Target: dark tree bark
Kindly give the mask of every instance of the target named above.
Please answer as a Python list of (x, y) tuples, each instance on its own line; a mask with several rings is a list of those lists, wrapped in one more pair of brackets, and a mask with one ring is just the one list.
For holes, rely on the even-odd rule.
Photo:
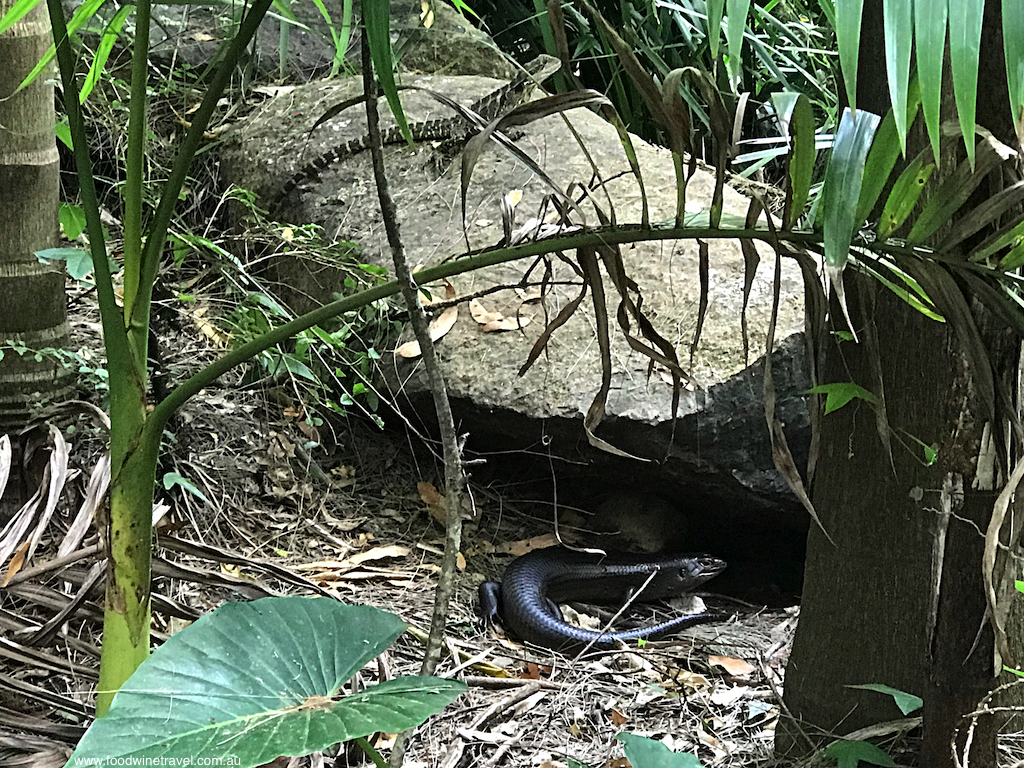
[[(990, 438), (991, 421), (954, 328), (925, 318), (881, 285), (846, 271), (851, 314), (862, 343), (837, 342), (826, 327), (819, 329), (817, 363), (820, 383), (856, 381), (883, 399), (888, 428), (879, 428), (873, 408), (858, 400), (820, 420), (821, 450), (812, 482), (812, 500), (835, 546), (816, 528), (810, 533), (800, 622), (787, 671), (785, 701), (818, 743), (829, 740), (820, 730), (841, 734), (902, 715), (890, 698), (846, 686), (880, 682), (924, 698), (921, 765), (937, 768), (954, 765), (950, 744), (963, 719), (996, 683), (992, 629), (986, 622), (981, 566), (985, 530), (1007, 471), (989, 476), (999, 457)], [(978, 122), (1005, 138), (1008, 108), (997, 2), (987, 6), (979, 88)], [(865, 2), (857, 105), (883, 114), (888, 105), (882, 46), (880, 0)], [(971, 312), (990, 351), (994, 373), (1016, 394), (1019, 344), (978, 302), (971, 302)], [(969, 754), (972, 768), (995, 767), (998, 721), (989, 717), (980, 719)], [(794, 728), (781, 728), (777, 748), (786, 753), (807, 748)], [(938, 449), (938, 462), (928, 467), (914, 438)], [(953, 115), (951, 93), (943, 99), (943, 116)], [(944, 157), (941, 176), (951, 172), (954, 157)], [(891, 460), (879, 431), (891, 443)], [(925, 147), (923, 134), (910, 140)], [(931, 273), (952, 282), (947, 273)], [(842, 317), (835, 306), (831, 318)]]
[[(0, 36), (0, 341), (17, 340), (32, 349), (63, 348), (68, 342), (63, 269), (39, 263), (33, 252), (56, 246), (59, 168), (54, 129), (55, 120), (51, 74), (45, 73), (23, 90), (15, 94), (18, 85), (45, 53), (50, 43), (50, 28), (45, 4), (41, 4)], [(33, 355), (19, 356), (8, 351), (0, 362), (0, 433), (18, 428), (28, 420), (35, 404), (66, 395), (72, 383), (67, 371), (50, 356), (37, 363)], [(0, 0), (0, 17), (14, 4), (12, 0)]]

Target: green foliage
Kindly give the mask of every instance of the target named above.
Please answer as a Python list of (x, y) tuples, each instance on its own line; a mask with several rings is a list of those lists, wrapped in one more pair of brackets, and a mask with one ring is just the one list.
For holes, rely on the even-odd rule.
[(847, 688), (872, 691), (891, 696), (898, 707), (903, 714), (908, 715), (924, 706), (921, 698), (917, 696), (883, 684), (872, 683), (870, 684), (848, 685)]
[[(378, 349), (389, 345), (402, 329), (389, 301), (377, 301), (301, 331), (291, 341), (267, 348), (253, 358), (246, 379), (251, 381), (264, 376), (276, 380), (288, 379), (301, 394), (306, 407), (312, 411), (327, 410), (343, 413), (353, 405), (380, 423), (375, 414), (380, 401), (368, 383), (371, 379), (374, 362), (381, 358)], [(231, 332), (232, 346), (237, 349), (294, 320), (296, 316), (227, 250), (219, 244), (182, 233), (171, 236), (175, 262), (181, 264), (193, 253), (212, 259), (220, 266), (230, 291), (228, 299), (235, 305), (222, 319)], [(378, 266), (360, 262), (358, 248), (352, 243), (325, 243), (317, 226), (288, 227), (286, 238), (280, 237), (281, 227), (267, 227), (269, 236), (263, 241), (263, 230), (249, 232), (247, 236), (250, 247), (261, 241), (276, 250), (276, 257), (329, 265), (332, 272), (342, 276), (343, 291), (334, 297), (352, 294), (371, 286), (383, 284), (387, 271)], [(233, 286), (248, 286), (247, 291)]]
[(615, 738), (623, 743), (625, 755), (634, 768), (703, 768), (702, 763), (692, 754), (674, 752), (662, 743), (649, 738), (626, 732), (621, 732)]
[(96, 359), (92, 352), (84, 347), (77, 350), (72, 350), (48, 347), (37, 349), (30, 348), (19, 341), (5, 340), (0, 343), (0, 360), (4, 358), (5, 350), (22, 356), (31, 354), (37, 363), (49, 358), (65, 369), (73, 371), (77, 374), (76, 381), (80, 389), (91, 392), (107, 393), (109, 389), (109, 375), (104, 361)]
[[(640, 0), (595, 0), (594, 4), (604, 17), (620, 29), (643, 66), (663, 82), (672, 71), (692, 67), (710, 75), (721, 92), (731, 115), (738, 110), (744, 138), (767, 142), (769, 134), (763, 119), (772, 112), (771, 95), (785, 91), (804, 94), (813, 105), (820, 131), (831, 132), (837, 112), (835, 85), (838, 79), (833, 33), (817, 3), (796, 2), (759, 4), (741, 0), (685, 0), (655, 4)], [(593, 20), (566, 2), (563, 6), (570, 57), (577, 63), (582, 84), (607, 94), (629, 129), (651, 142), (659, 140), (659, 128), (648, 112), (641, 92), (630, 78), (624, 77), (609, 38)], [(522, 49), (524, 42), (531, 51), (558, 55), (542, 3), (525, 0), (504, 3), (493, 0), (475, 5), (505, 50)], [(711, 122), (703, 98), (690, 84), (683, 83), (682, 96), (692, 112), (698, 155), (712, 138)], [(784, 146), (773, 138), (768, 149), (759, 143), (732, 160), (750, 174), (786, 152)]]
[(873, 405), (878, 405), (878, 398), (871, 392), (852, 382), (841, 382), (837, 383), (818, 385), (807, 391), (811, 394), (826, 394), (825, 413), (827, 415), (837, 410), (856, 398), (864, 400)]
[(824, 756), (835, 761), (837, 768), (858, 768), (861, 762), (888, 768), (895, 768), (896, 764), (889, 755), (873, 744), (863, 741), (843, 741), (834, 742), (821, 751)]
[(193, 483), (176, 472), (168, 472), (164, 474), (162, 482), (165, 489), (169, 490), (174, 487), (179, 487), (195, 496), (204, 502), (208, 502), (207, 498)]
[(326, 598), (266, 598), (247, 603), (226, 603), (169, 639), (144, 662), (118, 692), (107, 714), (93, 723), (75, 751), (70, 764), (84, 764), (88, 759), (170, 761), (196, 758), (245, 767), (263, 764), (281, 755), (300, 756), (379, 731), (396, 732), (418, 725), (457, 698), (467, 687), (461, 682), (429, 677), (406, 677), (389, 680), (354, 693), (343, 694), (342, 686), (368, 662), (385, 651), (406, 628), (397, 616), (368, 606), (348, 605)]

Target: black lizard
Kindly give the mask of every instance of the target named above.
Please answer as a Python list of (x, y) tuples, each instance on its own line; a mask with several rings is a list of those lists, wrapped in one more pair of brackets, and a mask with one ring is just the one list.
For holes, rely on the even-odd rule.
[(721, 615), (706, 612), (682, 616), (658, 624), (620, 632), (597, 632), (566, 623), (555, 601), (576, 600), (606, 604), (621, 604), (654, 573), (640, 597), (645, 600), (678, 595), (691, 591), (725, 570), (725, 562), (706, 555), (660, 555), (602, 558), (596, 555), (559, 548), (550, 548), (533, 551), (515, 560), (507, 567), (501, 583), (487, 582), (479, 587), (480, 609), (486, 623), (499, 613), (506, 627), (521, 639), (542, 646), (558, 650), (577, 651), (590, 644), (602, 649), (614, 647), (619, 640), (631, 640), (689, 626), (724, 619)]
[[(511, 81), (472, 104), (469, 109), (487, 123), (503, 115), (527, 99), (535, 85), (550, 77), (560, 66), (559, 61), (551, 56), (540, 55), (523, 67), (522, 71)], [(271, 200), (269, 210), (274, 213), (290, 193), (307, 180), (316, 178), (332, 163), (365, 150), (369, 147), (370, 137), (365, 134), (329, 150), (304, 165), (288, 179)], [(452, 140), (466, 139), (477, 128), (460, 115), (418, 122), (408, 125), (414, 141)], [(382, 144), (387, 145), (400, 143), (405, 140), (398, 127), (394, 126), (382, 132)]]

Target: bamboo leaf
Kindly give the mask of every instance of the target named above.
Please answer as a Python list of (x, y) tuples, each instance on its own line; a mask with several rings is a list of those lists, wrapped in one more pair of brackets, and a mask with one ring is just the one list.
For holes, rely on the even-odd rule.
[(1007, 79), (1011, 112), (1018, 141), (1024, 143), (1024, 14), (1019, 4), (1007, 1), (1003, 3), (1002, 33), (1004, 45), (1004, 52), (1007, 70)]
[(135, 5), (123, 5), (117, 12), (105, 28), (91, 66), (82, 86), (79, 96), (80, 104), (84, 102), (99, 79), (103, 69), (126, 19), (135, 9)]
[(727, 14), (728, 18), (726, 34), (729, 80), (737, 85), (740, 80), (742, 53), (743, 35), (746, 28), (746, 21), (751, 0), (727, 0)]
[(935, 169), (934, 163), (925, 161), (930, 158), (931, 148), (926, 148), (919, 153), (898, 178), (891, 191), (882, 213), (877, 229), (879, 239), (885, 240), (902, 225), (918, 201), (926, 183)]
[[(86, 0), (75, 12), (67, 24), (68, 36), (74, 36), (77, 31), (98, 12), (106, 0)], [(20, 91), (32, 82), (48, 67), (55, 55), (55, 48), (51, 45), (48, 50), (19, 85), (16, 90)], [(30, 6), (26, 12), (31, 10)]]
[(410, 143), (414, 142), (401, 104), (394, 76), (390, 37), (390, 3), (382, 0), (370, 0), (361, 4), (365, 31), (377, 80), (384, 94), (403, 137)]
[(910, 57), (913, 39), (913, 6), (910, 0), (883, 0), (885, 51), (887, 70), (887, 77), (901, 152), (906, 153), (907, 121), (907, 96), (910, 74)]
[(855, 119), (851, 110), (846, 109), (842, 116), (832, 155), (826, 170), (820, 213), (823, 219), (823, 241), (827, 274), (835, 288), (851, 331), (855, 330), (850, 323), (843, 292), (842, 273), (847, 262), (853, 233), (861, 223), (856, 216), (866, 158), (880, 119), (877, 115), (862, 110)]
[(856, 92), (858, 63), (863, 0), (844, 0), (837, 3), (835, 8), (836, 24), (835, 28), (842, 74), (846, 89), (846, 94), (851, 110), (856, 111)]
[[(4, 33), (36, 7), (42, 0), (17, 0), (0, 20), (0, 34)], [(718, 4), (721, 5), (721, 0)]]
[(956, 104), (969, 162), (973, 169), (975, 159), (975, 124), (978, 71), (984, 0), (948, 0), (950, 56)]
[(720, 37), (721, 25), (725, 4), (725, 0), (707, 0), (706, 6), (708, 21), (708, 40), (711, 55), (713, 59), (717, 59), (720, 45)]
[(945, 49), (947, 18), (947, 0), (921, 0), (915, 4), (916, 64), (926, 125), (936, 165), (940, 165), (940, 105), (942, 70)]

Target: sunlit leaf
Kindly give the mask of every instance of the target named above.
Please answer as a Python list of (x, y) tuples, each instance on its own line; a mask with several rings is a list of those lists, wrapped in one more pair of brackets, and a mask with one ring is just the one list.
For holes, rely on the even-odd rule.
[(836, 4), (835, 12), (836, 18), (836, 24), (835, 28), (842, 73), (845, 84), (847, 100), (852, 110), (856, 111), (856, 89), (863, 0), (843, 0)]
[(871, 392), (852, 382), (841, 382), (837, 383), (818, 385), (807, 391), (811, 394), (826, 394), (825, 413), (827, 415), (841, 408), (855, 398), (861, 399), (872, 404), (878, 404), (878, 398)]
[(128, 16), (136, 10), (134, 4), (122, 6), (106, 26), (94, 56), (93, 61), (82, 85), (79, 95), (79, 103), (84, 103), (98, 81), (123, 25)]
[(17, 0), (0, 20), (0, 34), (4, 33), (31, 11), (42, 1), (40, 0)]
[(742, 58), (743, 35), (746, 28), (746, 23), (750, 0), (726, 0), (727, 10), (727, 18), (726, 39), (727, 45), (729, 78), (734, 83), (739, 83)]

